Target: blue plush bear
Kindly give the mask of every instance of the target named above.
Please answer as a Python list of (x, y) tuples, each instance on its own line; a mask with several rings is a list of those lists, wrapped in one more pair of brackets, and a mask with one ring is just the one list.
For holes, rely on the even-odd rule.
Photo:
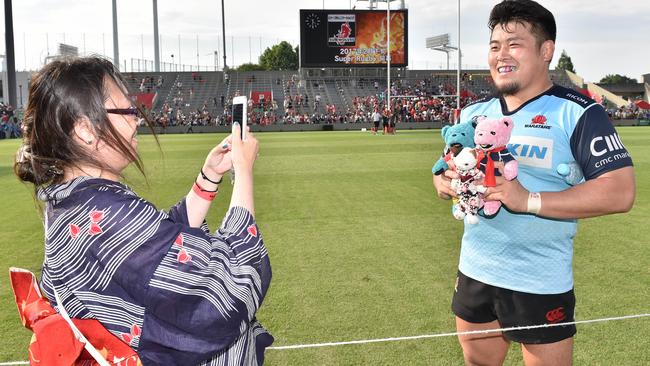
[(432, 173), (436, 175), (442, 174), (445, 170), (449, 169), (448, 161), (455, 155), (459, 153), (464, 147), (475, 148), (474, 137), (476, 122), (472, 121), (473, 122), (460, 123), (442, 128), (441, 134), (445, 143), (445, 148), (442, 156), (435, 164), (432, 169)]

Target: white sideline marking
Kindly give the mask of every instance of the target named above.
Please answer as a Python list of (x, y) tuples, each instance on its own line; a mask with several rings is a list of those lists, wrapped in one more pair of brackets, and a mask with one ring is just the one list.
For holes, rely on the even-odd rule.
[(547, 324), (528, 326), (522, 326), (484, 330), (460, 332), (455, 332), (413, 336), (397, 337), (377, 339), (360, 340), (350, 341), (295, 345), (268, 347), (269, 350), (280, 350), (336, 346), (347, 345), (397, 341), (444, 337), (492, 333), (499, 332), (521, 330), (552, 327), (577, 324), (581, 324), (630, 319), (645, 317), (649, 317), (650, 314), (638, 314), (623, 316), (595, 319), (553, 324)]
[[(498, 332), (544, 328), (568, 325), (572, 325), (631, 319), (646, 317), (650, 317), (650, 313), (641, 314), (586, 320), (563, 323), (551, 324), (546, 324), (530, 326), (522, 326), (475, 331), (457, 332), (443, 333), (424, 335), (375, 339), (324, 343), (268, 347), (269, 350), (280, 350), (323, 347), (344, 345), (361, 344), (396, 341), (421, 339), (463, 335), (484, 334)], [(28, 361), (14, 361), (1, 363), (0, 366), (21, 365), (29, 365)]]

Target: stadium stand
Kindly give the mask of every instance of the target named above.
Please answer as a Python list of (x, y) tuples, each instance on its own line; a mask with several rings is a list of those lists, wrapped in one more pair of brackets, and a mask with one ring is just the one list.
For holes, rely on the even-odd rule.
[[(231, 101), (235, 95), (245, 95), (252, 99), (249, 106), (249, 123), (257, 130), (319, 130), (335, 123), (334, 129), (357, 129), (371, 126), (371, 113), (376, 109), (383, 110), (387, 83), (381, 69), (356, 70), (352, 76), (344, 69), (323, 70), (319, 69), (306, 69), (301, 72), (296, 71), (216, 72), (144, 72), (124, 73), (128, 88), (136, 103), (148, 112), (160, 132), (182, 132), (226, 131), (230, 122)], [(396, 121), (410, 123), (399, 128), (434, 128), (453, 121), (456, 104), (456, 75), (454, 70), (400, 70), (393, 74), (391, 80), (391, 99)], [(589, 83), (576, 74), (559, 70), (551, 70), (551, 78), (557, 84), (574, 89), (602, 103), (615, 125), (650, 125), (650, 111), (647, 98), (650, 93), (650, 74), (645, 75), (644, 83), (613, 87), (609, 85)], [(492, 93), (492, 82), (488, 70), (465, 70), (461, 78), (461, 106)], [(0, 104), (0, 138), (20, 137), (20, 110), (13, 119), (13, 108)]]
[[(368, 122), (374, 109), (385, 107), (386, 78), (376, 76), (359, 76), (351, 77), (289, 71), (279, 71), (229, 72), (227, 76), (222, 72), (205, 72), (126, 73), (129, 88), (139, 101), (151, 99), (151, 104), (147, 105), (156, 121), (160, 126), (193, 125), (229, 125), (229, 112), (232, 98), (238, 95), (254, 97), (249, 106), (251, 124), (342, 123)], [(391, 82), (391, 98), (399, 122), (437, 121), (448, 122), (453, 120), (453, 111), (456, 106), (456, 73), (452, 70), (409, 70), (403, 75), (393, 75)], [(493, 92), (491, 78), (488, 70), (467, 70), (461, 76), (461, 107), (467, 103), (489, 95)], [(579, 77), (560, 70), (551, 70), (551, 78), (556, 84), (583, 91), (589, 87)], [(613, 119), (618, 118), (636, 117), (641, 109), (614, 103), (616, 107), (609, 110)]]

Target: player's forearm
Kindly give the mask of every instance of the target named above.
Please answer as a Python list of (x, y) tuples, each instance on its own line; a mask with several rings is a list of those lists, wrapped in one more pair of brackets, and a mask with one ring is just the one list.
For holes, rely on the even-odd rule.
[(628, 212), (632, 207), (635, 196), (635, 180), (633, 167), (625, 167), (597, 178), (575, 186), (567, 190), (559, 192), (541, 192), (541, 207), (538, 216), (561, 219), (576, 219), (600, 216), (610, 214)]

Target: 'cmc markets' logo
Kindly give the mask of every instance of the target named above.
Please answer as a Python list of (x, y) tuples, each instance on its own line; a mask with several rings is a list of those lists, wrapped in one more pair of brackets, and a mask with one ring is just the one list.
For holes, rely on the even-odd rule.
[(540, 115), (536, 115), (536, 116), (532, 118), (531, 123), (525, 125), (525, 128), (535, 128), (550, 129), (551, 127), (552, 126), (546, 124), (547, 120), (546, 116)]
[(618, 150), (624, 150), (625, 148), (622, 143), (617, 133), (605, 136), (599, 136), (592, 139), (590, 143), (590, 151), (593, 156), (598, 157), (603, 155), (608, 152), (612, 152)]

